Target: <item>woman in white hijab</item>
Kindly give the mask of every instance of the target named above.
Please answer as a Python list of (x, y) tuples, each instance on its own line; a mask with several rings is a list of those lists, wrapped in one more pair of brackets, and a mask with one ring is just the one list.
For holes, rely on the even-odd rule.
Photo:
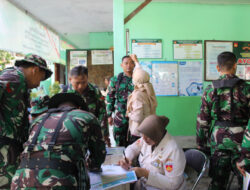
[(132, 78), (134, 86), (134, 90), (130, 96), (128, 97), (127, 108), (127, 114), (129, 118), (129, 126), (130, 134), (133, 136), (131, 137), (135, 136), (134, 139), (136, 140), (141, 136), (137, 129), (138, 129), (138, 127), (145, 118), (150, 115), (155, 114), (156, 110), (157, 104), (155, 93), (152, 85), (150, 82), (150, 77), (148, 73), (140, 67), (137, 59), (136, 55), (131, 55), (132, 60), (135, 62), (136, 66), (135, 70), (134, 70)]

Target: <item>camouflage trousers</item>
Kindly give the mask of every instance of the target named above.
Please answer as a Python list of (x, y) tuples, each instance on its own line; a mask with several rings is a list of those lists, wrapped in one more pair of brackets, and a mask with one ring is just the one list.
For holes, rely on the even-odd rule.
[(121, 127), (120, 125), (119, 127), (114, 125), (113, 129), (113, 133), (114, 139), (116, 143), (116, 146), (123, 146), (127, 147), (129, 143), (128, 140), (127, 135), (128, 129), (128, 125), (124, 125), (124, 123)]
[(130, 131), (128, 131), (128, 126), (123, 128), (114, 126), (113, 131), (114, 138), (116, 143), (116, 146), (122, 146), (126, 147), (131, 144), (132, 144), (141, 137), (134, 136), (130, 134)]
[[(10, 189), (10, 186), (12, 178), (18, 166), (18, 161), (17, 157), (18, 155), (10, 149), (9, 145), (5, 145), (0, 148), (0, 189)], [(13, 154), (16, 154), (14, 157)]]
[(210, 170), (209, 174), (212, 179), (211, 183), (208, 189), (211, 190), (226, 190), (228, 182), (229, 182), (229, 177), (232, 170), (236, 175), (238, 179), (239, 189), (242, 189), (242, 185), (243, 179), (238, 170), (236, 167), (236, 163), (235, 162), (239, 155), (240, 154), (236, 154), (232, 151), (223, 151), (219, 150), (221, 151), (215, 151), (210, 160)]
[(113, 133), (114, 139), (116, 143), (116, 146), (122, 146), (126, 147), (134, 142), (139, 138), (131, 135), (129, 130), (128, 129), (129, 123), (128, 125), (129, 118), (125, 116), (126, 111), (124, 110), (122, 111), (117, 111), (115, 112), (114, 121)]
[(230, 129), (217, 126), (214, 129), (211, 135), (211, 142), (210, 144), (211, 148), (210, 171), (210, 176), (212, 180), (208, 190), (222, 190), (226, 189), (231, 171), (233, 171), (236, 175), (238, 179), (239, 185), (240, 187), (242, 184), (242, 179), (243, 179), (236, 166), (236, 162), (240, 155), (240, 149), (242, 141), (244, 130), (239, 127)]

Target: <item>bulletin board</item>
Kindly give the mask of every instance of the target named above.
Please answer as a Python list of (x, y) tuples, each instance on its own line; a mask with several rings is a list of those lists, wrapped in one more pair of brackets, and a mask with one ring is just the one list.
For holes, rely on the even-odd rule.
[[(94, 84), (98, 86), (101, 89), (105, 88), (104, 87), (104, 79), (107, 75), (108, 76), (112, 77), (114, 74), (113, 55), (113, 51), (108, 49), (73, 49), (71, 50), (67, 50), (67, 73), (69, 73), (71, 68), (72, 68), (72, 63), (70, 59), (70, 55), (74, 54), (76, 52), (82, 52), (86, 51), (86, 65), (82, 64), (83, 66), (87, 66), (88, 70), (88, 78), (89, 82)], [(109, 52), (111, 54), (112, 58), (112, 62), (107, 64), (95, 64), (92, 63), (92, 51), (100, 52), (101, 51)], [(106, 61), (101, 61), (101, 59), (98, 59), (99, 63), (101, 62), (105, 62), (106, 63)], [(84, 62), (85, 61), (83, 61), (78, 64), (79, 65)]]
[(203, 65), (201, 61), (196, 61), (181, 61), (180, 62), (174, 61), (140, 61), (140, 65), (142, 69), (146, 71), (150, 76), (150, 81), (154, 88), (156, 95), (159, 96), (201, 96), (203, 91), (202, 74), (202, 65)]
[(205, 42), (205, 46), (204, 71), (204, 75), (205, 81), (210, 81), (215, 80), (219, 78), (219, 74), (216, 68), (217, 62), (217, 56), (221, 53), (225, 51), (233, 52), (236, 55), (237, 59), (237, 68), (236, 75), (240, 78), (250, 81), (250, 73), (249, 75), (250, 67), (250, 42), (238, 41), (226, 41), (210, 40), (206, 40)]

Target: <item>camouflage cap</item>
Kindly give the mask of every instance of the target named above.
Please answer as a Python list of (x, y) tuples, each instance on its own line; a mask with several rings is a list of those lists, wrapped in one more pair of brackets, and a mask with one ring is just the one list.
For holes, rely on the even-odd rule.
[(49, 108), (56, 108), (61, 104), (65, 102), (71, 102), (75, 104), (75, 105), (81, 107), (79, 108), (86, 111), (90, 111), (88, 109), (88, 107), (83, 98), (80, 94), (75, 91), (69, 91), (67, 92), (59, 93), (55, 95), (52, 97), (51, 98), (49, 102)]
[(31, 54), (27, 54), (24, 59), (20, 60), (16, 60), (15, 65), (16, 66), (20, 66), (20, 65), (25, 63), (29, 64), (33, 64), (39, 67), (45, 71), (46, 75), (45, 74), (45, 78), (44, 80), (48, 79), (52, 74), (53, 73), (47, 66), (47, 64), (45, 60), (41, 57), (37, 55)]
[(30, 110), (31, 115), (41, 114), (42, 113), (48, 110), (48, 106), (49, 102), (50, 99), (48, 95), (44, 95), (46, 96), (40, 96), (32, 99), (30, 103), (31, 105), (31, 112)]

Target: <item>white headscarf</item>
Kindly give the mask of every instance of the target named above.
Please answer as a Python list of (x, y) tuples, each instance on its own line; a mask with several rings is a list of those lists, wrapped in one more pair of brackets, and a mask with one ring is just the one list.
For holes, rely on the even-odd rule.
[(134, 86), (134, 90), (132, 94), (128, 97), (128, 103), (127, 110), (129, 113), (132, 109), (133, 96), (134, 92), (139, 91), (144, 91), (147, 93), (151, 108), (151, 110), (155, 110), (157, 106), (157, 103), (154, 90), (152, 85), (150, 82), (150, 77), (148, 73), (144, 70), (140, 68), (138, 68), (134, 70), (132, 78)]

